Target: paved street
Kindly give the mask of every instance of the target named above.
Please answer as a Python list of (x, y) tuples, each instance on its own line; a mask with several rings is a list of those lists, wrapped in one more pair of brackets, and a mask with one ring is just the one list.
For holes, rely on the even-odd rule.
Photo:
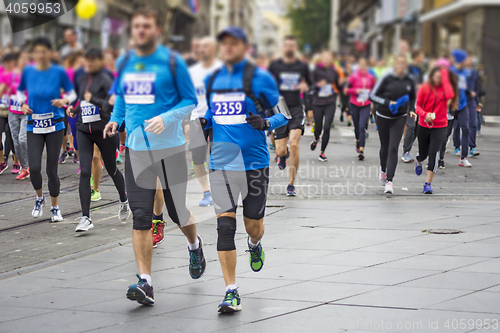
[[(238, 257), (237, 280), (242, 298), (243, 311), (230, 316), (217, 316), (217, 304), (222, 300), (224, 285), (215, 249), (216, 231), (213, 208), (197, 208), (201, 190), (195, 178), (189, 182), (188, 204), (197, 218), (199, 234), (203, 236), (208, 263), (205, 275), (198, 281), (190, 280), (188, 273), (188, 257), (184, 237), (171, 223), (164, 243), (154, 250), (153, 275), (156, 305), (147, 309), (125, 299), (126, 286), (135, 282), (136, 267), (130, 242), (131, 221), (123, 223), (116, 218), (117, 194), (107, 177), (102, 182), (103, 200), (92, 205), (97, 208), (92, 214), (96, 227), (86, 234), (75, 234), (74, 230), (79, 204), (76, 164), (60, 165), (63, 193), (61, 203), (66, 220), (59, 224), (35, 223), (30, 216), (33, 195), (28, 182), (18, 183), (8, 173), (0, 176), (1, 195), (0, 200), (0, 242), (3, 252), (0, 266), (3, 291), (0, 297), (0, 332), (132, 332), (154, 330), (172, 332), (256, 332), (500, 332), (495, 320), (500, 320), (500, 205), (500, 172), (496, 166), (499, 159), (500, 130), (494, 127), (484, 128), (478, 144), (482, 155), (472, 161), (473, 169), (458, 168), (458, 157), (447, 155), (447, 169), (438, 173), (434, 181), (435, 196), (420, 195), (423, 179), (413, 175), (413, 165), (399, 164), (395, 181), (395, 195), (386, 198), (377, 179), (378, 136), (372, 125), (364, 163), (356, 160), (352, 130), (337, 121), (327, 153), (330, 162), (321, 165), (309, 148), (310, 128), (301, 144), (302, 166), (298, 181), (299, 197), (288, 199), (282, 195), (288, 178), (273, 165), (270, 196), (266, 213), (266, 233), (263, 243), (266, 254), (265, 268), (259, 273), (253, 273), (249, 268), (241, 217), (237, 237)], [(461, 230), (459, 234), (445, 235), (429, 234), (421, 231), (435, 228)]]

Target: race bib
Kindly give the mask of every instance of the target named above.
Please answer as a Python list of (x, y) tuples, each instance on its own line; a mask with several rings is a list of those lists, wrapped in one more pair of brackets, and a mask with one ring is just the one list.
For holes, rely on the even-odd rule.
[(467, 84), (466, 77), (464, 75), (460, 75), (459, 78), (458, 85), (458, 89), (462, 90), (466, 90), (467, 88)]
[(97, 106), (86, 101), (82, 101), (80, 104), (81, 109), (82, 121), (84, 123), (90, 123), (94, 122), (102, 120), (101, 119), (99, 109)]
[(21, 103), (19, 101), (18, 103), (17, 96), (15, 95), (11, 95), (10, 98), (10, 107), (11, 111), (15, 111), (20, 112), (22, 111), (21, 107)]
[(241, 124), (246, 123), (246, 119), (245, 98), (247, 96), (243, 93), (226, 93), (222, 94), (215, 94), (212, 100), (212, 107), (213, 117), (215, 122), (220, 125), (230, 125)]
[(299, 90), (299, 85), (301, 80), (301, 76), (300, 73), (280, 73), (280, 90), (283, 91), (292, 91)]
[(195, 88), (196, 92), (196, 94), (198, 97), (202, 97), (205, 98), (206, 94), (205, 86), (204, 85), (200, 85)]
[(7, 94), (4, 94), (1, 99), (1, 106), (6, 107), (8, 107), (9, 103), (9, 97), (11, 97)]
[(363, 103), (367, 101), (369, 97), (369, 92), (371, 92), (367, 89), (361, 89), (360, 93), (359, 93), (357, 98), (357, 102), (359, 102)]
[(134, 73), (124, 74), (124, 96), (126, 104), (153, 104), (155, 101), (155, 87), (156, 73), (139, 73), (141, 74)]
[(33, 125), (33, 133), (36, 134), (44, 134), (51, 133), (56, 131), (56, 128), (54, 118), (54, 113), (47, 113), (43, 114), (34, 114), (32, 115)]
[(333, 95), (333, 87), (331, 84), (327, 84), (320, 88), (318, 95), (320, 97), (325, 98), (330, 96)]

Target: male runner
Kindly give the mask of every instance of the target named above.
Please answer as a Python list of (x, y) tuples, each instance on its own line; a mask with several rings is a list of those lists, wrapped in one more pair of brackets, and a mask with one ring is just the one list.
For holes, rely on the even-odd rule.
[[(236, 260), (237, 256), (234, 239), (236, 230), (236, 209), (240, 192), (243, 200), (243, 213), (249, 251), (251, 269), (256, 272), (262, 269), (264, 262), (264, 253), (260, 242), (264, 233), (263, 216), (264, 218), (269, 178), (269, 152), (266, 141), (265, 130), (272, 130), (284, 126), (291, 117), (271, 75), (247, 61), (245, 56), (249, 48), (248, 38), (240, 27), (229, 27), (219, 33), (218, 38), (224, 66), (206, 79), (208, 110), (205, 116), (200, 122), (204, 129), (213, 128), (213, 145), (210, 162), (211, 173), (210, 180), (215, 209), (217, 216), (217, 229), (218, 233), (217, 250), (226, 286), (226, 294), (217, 311), (223, 313), (241, 310), (241, 303), (235, 279)], [(265, 110), (274, 114), (265, 119)]]
[(213, 204), (212, 196), (210, 192), (205, 166), (205, 162), (208, 148), (202, 128), (201, 129), (199, 118), (204, 116), (208, 108), (206, 100), (206, 91), (204, 81), (205, 77), (221, 67), (221, 62), (215, 58), (217, 49), (216, 44), (216, 40), (210, 37), (205, 37), (200, 40), (198, 48), (199, 50), (200, 61), (188, 69), (194, 84), (198, 98), (198, 107), (191, 113), (190, 130), (190, 140), (189, 147), (192, 153), (193, 166), (195, 173), (204, 193), (203, 198), (198, 205), (206, 207)]
[(104, 137), (116, 134), (120, 124), (125, 120), (128, 135), (126, 146), (125, 175), (128, 198), (133, 215), (133, 229), (132, 237), (134, 250), (139, 272), (139, 282), (129, 286), (126, 297), (145, 305), (153, 305), (154, 301), (151, 273), (151, 265), (153, 244), (151, 229), (152, 214), (157, 181), (160, 178), (169, 215), (187, 237), (190, 257), (189, 271), (192, 278), (197, 279), (203, 274), (205, 267), (205, 260), (202, 249), (202, 240), (196, 233), (194, 217), (186, 206), (187, 174), (187, 164), (185, 154), (185, 140), (182, 133), (181, 122), (197, 105), (196, 95), (185, 62), (170, 50), (158, 44), (162, 29), (159, 14), (154, 8), (142, 7), (133, 12), (131, 24), (131, 33), (136, 48), (120, 59), (118, 66), (120, 70), (117, 86), (117, 94), (113, 114), (104, 131)]
[(294, 196), (297, 194), (294, 185), (300, 159), (299, 152), (299, 142), (304, 130), (305, 116), (304, 108), (300, 93), (307, 93), (311, 84), (308, 65), (300, 61), (297, 57), (298, 46), (294, 36), (286, 36), (283, 43), (283, 57), (271, 63), (269, 70), (274, 76), (278, 84), (280, 93), (284, 98), (292, 116), (292, 118), (287, 125), (275, 130), (275, 147), (278, 158), (278, 165), (281, 170), (285, 169), (287, 156), (287, 143), (290, 142), (290, 168), (289, 183), (287, 187), (287, 196)]

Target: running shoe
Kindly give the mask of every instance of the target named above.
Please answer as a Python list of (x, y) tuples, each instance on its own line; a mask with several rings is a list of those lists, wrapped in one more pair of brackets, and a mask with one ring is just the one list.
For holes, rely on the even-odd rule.
[(73, 148), (68, 148), (67, 150), (68, 156), (72, 157), (75, 153)]
[(457, 156), (461, 156), (461, 152), (460, 148), (455, 148), (454, 155)]
[(426, 182), (424, 185), (423, 193), (426, 194), (433, 194), (433, 191), (431, 187), (431, 183)]
[(77, 174), (80, 175), (81, 173), (81, 166), (80, 163), (77, 171)]
[(403, 156), (402, 157), (402, 161), (405, 163), (410, 163), (414, 161), (414, 160), (411, 155), (410, 152), (404, 152)]
[(380, 170), (379, 179), (382, 185), (385, 186), (387, 181), (387, 173), (382, 171), (383, 170)]
[(92, 228), (94, 227), (94, 226), (90, 218), (86, 216), (83, 216), (79, 218), (79, 222), (75, 230), (75, 232), (82, 232), (87, 231)]
[(293, 184), (288, 184), (287, 189), (287, 194), (285, 195), (290, 196), (296, 196), (297, 194), (296, 190)]
[(79, 163), (79, 159), (77, 155), (78, 154), (74, 154), (73, 158), (73, 162), (74, 164)]
[(340, 122), (344, 122), (344, 115), (342, 111), (340, 117)]
[(8, 167), (7, 163), (3, 162), (5, 163), (1, 163), (0, 166), (0, 173), (1, 175), (4, 171), (8, 169)]
[(275, 149), (274, 145), (272, 144), (270, 144), (269, 147), (269, 149), (274, 151)]
[(60, 209), (57, 207), (52, 207), (51, 210), (51, 221), (52, 223), (59, 222), (63, 221), (63, 218)]
[(120, 145), (120, 146), (119, 150), (121, 155), (124, 155), (125, 153), (126, 148), (125, 145)]
[(125, 221), (130, 217), (131, 211), (130, 209), (128, 200), (125, 202), (120, 202), (118, 216), (121, 221)]
[(463, 158), (465, 159), (461, 159), (459, 163), (459, 166), (471, 168), (469, 167), (472, 167), (471, 163), (469, 162), (467, 158)]
[(391, 181), (387, 181), (385, 185), (385, 188), (384, 193), (388, 194), (392, 194), (394, 193), (393, 186), (392, 182)]
[(278, 157), (278, 167), (280, 170), (284, 170), (286, 167), (286, 156), (282, 157)]
[(422, 164), (416, 163), (415, 168), (415, 172), (417, 176), (420, 176), (422, 173), (423, 172), (423, 168)]
[(439, 160), (438, 163), (438, 168), (444, 170), (445, 168), (445, 164), (444, 160)]
[(118, 149), (116, 152), (116, 161), (117, 163), (121, 163), (123, 162), (122, 157)]
[(206, 266), (206, 262), (203, 251), (203, 243), (202, 239), (199, 235), (197, 236), (199, 243), (199, 247), (195, 250), (190, 250), (188, 249), (190, 258), (189, 273), (192, 279), (199, 279), (203, 274), (205, 270)]
[(358, 160), (363, 161), (364, 159), (364, 152), (362, 151), (360, 151), (358, 155)]
[(17, 175), (16, 180), (23, 180), (30, 177), (29, 169), (22, 169), (18, 176)]
[(19, 174), (21, 170), (21, 167), (19, 163), (15, 163), (13, 166), (12, 174)]
[(311, 142), (310, 147), (310, 148), (313, 152), (316, 148), (317, 146), (317, 140), (315, 139)]
[(351, 127), (352, 125), (351, 121), (350, 123), (349, 121), (347, 124), (348, 127)]
[(60, 157), (58, 162), (61, 164), (64, 164), (66, 161), (68, 157), (68, 153), (67, 151), (63, 151)]
[(318, 158), (319, 161), (323, 162), (327, 162), (328, 160), (328, 159), (324, 153), (321, 153)]
[(38, 199), (38, 197), (35, 201), (35, 205), (32, 211), (32, 214), (33, 218), (38, 218), (42, 217), (43, 213), (43, 208), (45, 204), (45, 196), (43, 195), (41, 199)]
[(373, 124), (375, 123), (375, 120), (373, 115), (370, 115), (370, 123)]
[(204, 194), (203, 199), (199, 202), (199, 206), (206, 207), (207, 207), (213, 204), (213, 200), (210, 191), (206, 191), (208, 192), (204, 192)]
[(241, 299), (238, 293), (237, 289), (233, 290), (228, 290), (225, 295), (223, 302), (219, 304), (218, 308), (218, 312), (221, 313), (231, 313), (239, 311), (241, 311)]
[(129, 300), (136, 301), (141, 304), (146, 305), (154, 305), (154, 300), (153, 287), (148, 284), (146, 280), (141, 278), (139, 274), (135, 274), (140, 281), (136, 284), (130, 285), (127, 291), (126, 295)]
[(265, 255), (260, 241), (258, 245), (256, 248), (252, 248), (249, 244), (250, 238), (250, 236), (247, 236), (247, 242), (249, 250), (245, 251), (250, 253), (250, 263), (251, 269), (255, 272), (259, 272), (262, 268), (264, 264), (265, 259)]
[(475, 149), (477, 148), (471, 148), (469, 154), (469, 156), (474, 157), (478, 156), (481, 154)]
[(100, 191), (94, 190), (92, 190), (91, 193), (91, 201), (94, 202), (100, 201), (102, 199)]
[(153, 248), (155, 248), (164, 241), (164, 230), (165, 222), (160, 220), (153, 220), (152, 223), (152, 230), (153, 244)]

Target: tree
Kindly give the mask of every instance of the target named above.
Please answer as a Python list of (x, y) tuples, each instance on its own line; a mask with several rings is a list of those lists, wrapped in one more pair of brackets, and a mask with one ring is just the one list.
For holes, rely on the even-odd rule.
[(301, 48), (308, 44), (310, 45), (313, 51), (318, 51), (328, 46), (330, 36), (331, 18), (331, 0), (295, 0), (290, 4), (288, 14), (292, 24), (292, 30)]

